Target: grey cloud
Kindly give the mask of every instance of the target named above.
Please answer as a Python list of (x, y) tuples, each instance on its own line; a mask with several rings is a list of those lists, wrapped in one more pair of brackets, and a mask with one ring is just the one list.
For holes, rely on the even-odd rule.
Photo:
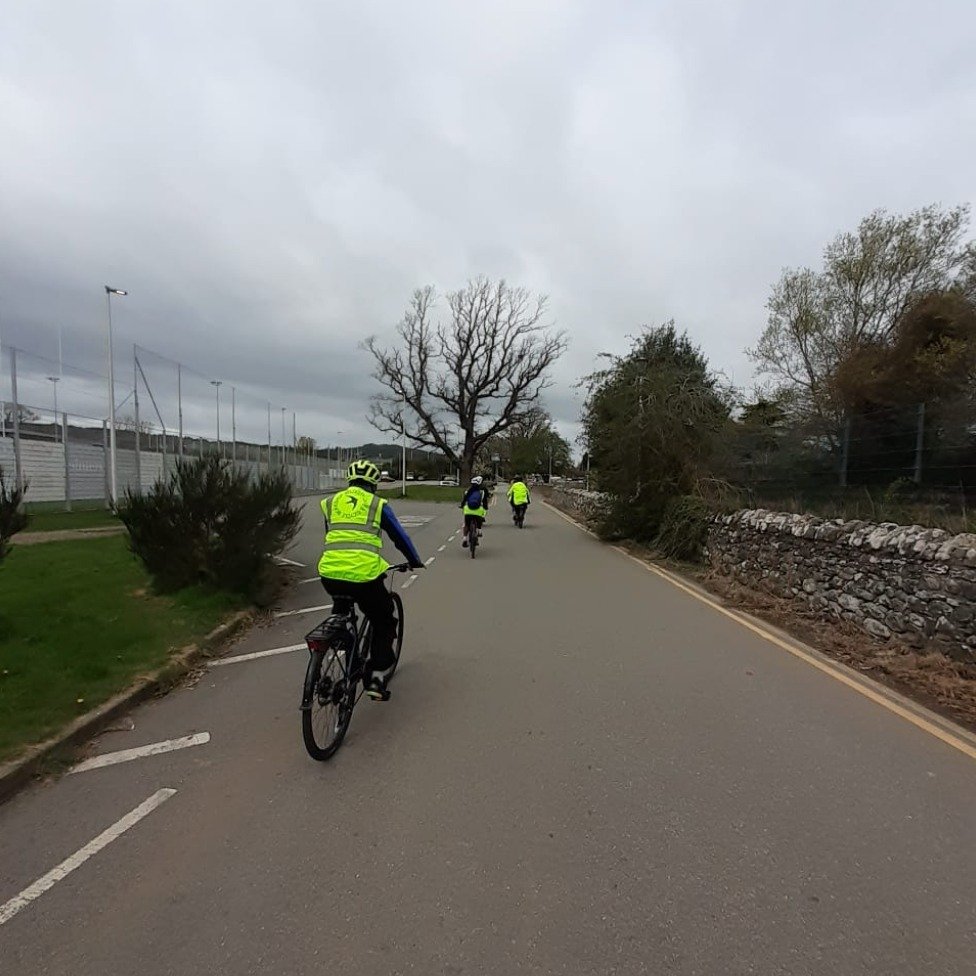
[[(66, 355), (83, 367), (102, 370), (102, 283), (109, 282), (132, 291), (118, 315), (120, 356), (135, 341), (249, 391), (258, 429), (262, 398), (297, 409), (311, 434), (325, 441), (339, 428), (366, 439), (365, 406), (373, 385), (360, 343), (365, 334), (391, 332), (413, 288), (428, 282), (449, 290), (478, 272), (504, 277), (552, 295), (552, 318), (573, 336), (547, 400), (564, 434), (575, 437), (579, 401), (571, 386), (602, 350), (621, 352), (638, 327), (674, 317), (738, 383), (751, 376), (743, 351), (763, 326), (765, 297), (783, 265), (816, 262), (825, 240), (877, 205), (895, 209), (972, 199), (976, 73), (970, 55), (976, 12), (966, 0), (918, 5), (829, 1), (817, 6), (712, 0), (696, 3), (370, 3), (92, 2), (80, 5), (50, 2), (8, 5), (0, 38), (0, 323), (6, 341), (49, 355), (57, 322), (65, 328)], [(194, 423), (207, 423), (205, 389)]]

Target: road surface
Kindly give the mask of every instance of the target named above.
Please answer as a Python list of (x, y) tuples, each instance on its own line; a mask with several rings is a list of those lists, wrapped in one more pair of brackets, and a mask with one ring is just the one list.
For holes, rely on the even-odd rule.
[[(139, 709), (94, 744), (95, 756), (197, 734), (203, 744), (85, 771), (30, 789), (0, 808), (0, 963), (4, 976), (163, 974), (584, 974), (947, 975), (976, 973), (976, 760), (737, 623), (534, 503), (521, 533), (496, 515), (474, 563), (459, 546), (457, 511), (448, 505), (409, 503), (396, 507), (431, 567), (406, 589), (407, 637), (390, 704), (359, 703), (347, 741), (332, 763), (316, 764), (302, 750), (298, 706), (306, 655), (289, 651), (210, 668), (195, 684)], [(325, 611), (283, 615), (251, 632), (228, 652), (235, 657), (294, 645)], [(313, 577), (321, 535), (315, 505), (292, 554), (299, 580)], [(315, 581), (292, 586), (279, 610), (295, 611), (328, 603)]]

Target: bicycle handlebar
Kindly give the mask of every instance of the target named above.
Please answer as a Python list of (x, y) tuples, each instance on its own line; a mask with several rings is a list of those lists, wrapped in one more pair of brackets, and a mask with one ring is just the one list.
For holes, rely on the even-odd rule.
[[(389, 571), (394, 572), (404, 573), (412, 571), (415, 567), (411, 566), (410, 563), (406, 562), (389, 566)], [(417, 568), (426, 568), (424, 567), (416, 567)]]

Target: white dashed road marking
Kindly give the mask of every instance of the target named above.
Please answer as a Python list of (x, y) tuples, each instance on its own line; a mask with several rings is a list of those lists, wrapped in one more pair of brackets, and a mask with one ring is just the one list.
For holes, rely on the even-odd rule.
[(0, 925), (6, 923), (27, 906), (63, 879), (153, 811), (177, 792), (169, 787), (158, 791), (91, 841), (0, 907)]
[(209, 732), (203, 732), (147, 745), (110, 753), (94, 757), (83, 762), (71, 769), (70, 773), (75, 774), (125, 762), (140, 758), (167, 753), (199, 745), (205, 744), (211, 740)]
[(446, 544), (440, 546), (437, 551), (440, 552), (444, 551), (446, 547)]
[(401, 589), (405, 590), (410, 587), (413, 583), (418, 577), (415, 573), (409, 577), (409, 579), (402, 585)]
[(301, 568), (305, 568), (303, 564), (285, 557), (279, 556), (275, 558), (279, 564), (284, 565)]
[(307, 613), (329, 610), (332, 608), (332, 604), (275, 612), (274, 616), (278, 618), (297, 615), (301, 615)]
[(307, 650), (307, 645), (304, 643), (272, 649), (213, 660), (208, 663), (211, 668), (239, 663), (301, 650)]
[(425, 566), (430, 566), (436, 558), (436, 556), (430, 556), (425, 562)]

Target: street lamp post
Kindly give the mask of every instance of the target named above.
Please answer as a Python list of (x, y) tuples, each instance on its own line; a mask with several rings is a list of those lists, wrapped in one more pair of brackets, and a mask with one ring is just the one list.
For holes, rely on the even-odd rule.
[(286, 407), (281, 407), (281, 419), (282, 429), (281, 452), (281, 465), (284, 469), (286, 462)]
[(221, 456), (220, 421), (220, 396), (219, 391), (223, 381), (215, 380), (211, 380), (210, 383), (215, 388), (216, 394), (216, 433), (217, 453)]
[(232, 398), (231, 402), (232, 410), (232, 462), (236, 462), (236, 445), (237, 441), (236, 434), (236, 387), (232, 386)]
[(56, 443), (58, 439), (59, 416), (58, 405), (57, 383), (60, 381), (60, 376), (48, 376), (47, 379), (52, 382), (53, 388), (54, 418), (54, 439)]
[(117, 463), (114, 376), (113, 330), (112, 326), (111, 299), (113, 295), (122, 297), (128, 295), (127, 291), (105, 285), (107, 324), (108, 352), (108, 383), (110, 436), (109, 437), (110, 491), (110, 498), (113, 508), (117, 501)]

